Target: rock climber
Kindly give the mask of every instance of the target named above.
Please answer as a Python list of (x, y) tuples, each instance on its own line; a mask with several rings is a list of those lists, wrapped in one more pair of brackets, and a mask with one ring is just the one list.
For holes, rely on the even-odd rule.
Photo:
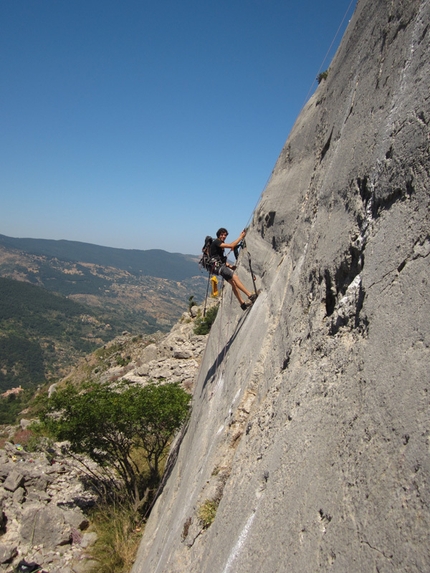
[[(258, 294), (249, 292), (235, 273), (236, 266), (231, 265), (227, 262), (227, 258), (224, 254), (224, 249), (229, 249), (233, 250), (244, 238), (247, 232), (243, 230), (238, 238), (234, 241), (230, 243), (226, 243), (226, 239), (228, 235), (228, 231), (224, 228), (220, 228), (216, 234), (217, 239), (214, 239), (210, 247), (210, 255), (211, 259), (216, 261), (216, 273), (223, 277), (231, 286), (234, 294), (238, 300), (242, 310), (246, 310), (257, 298)], [(250, 302), (244, 302), (240, 292), (244, 293)]]

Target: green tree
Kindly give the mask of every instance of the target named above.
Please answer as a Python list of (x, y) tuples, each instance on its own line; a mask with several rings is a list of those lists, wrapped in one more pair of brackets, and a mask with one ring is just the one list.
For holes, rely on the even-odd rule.
[(126, 494), (136, 511), (142, 508), (150, 493), (158, 485), (160, 478), (160, 463), (167, 453), (167, 447), (174, 434), (184, 422), (187, 416), (191, 397), (177, 384), (150, 384), (144, 387), (125, 382), (113, 388), (107, 384), (88, 383), (79, 389), (71, 384), (53, 394), (40, 415), (40, 429), (45, 430), (59, 441), (68, 440), (71, 451), (78, 454), (85, 454), (105, 469), (106, 475), (113, 469), (125, 485)]

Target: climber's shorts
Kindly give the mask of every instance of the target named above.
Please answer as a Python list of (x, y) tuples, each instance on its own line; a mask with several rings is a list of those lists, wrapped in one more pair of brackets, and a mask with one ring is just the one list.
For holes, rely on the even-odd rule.
[(219, 268), (218, 273), (218, 274), (228, 281), (232, 279), (235, 272), (224, 264)]

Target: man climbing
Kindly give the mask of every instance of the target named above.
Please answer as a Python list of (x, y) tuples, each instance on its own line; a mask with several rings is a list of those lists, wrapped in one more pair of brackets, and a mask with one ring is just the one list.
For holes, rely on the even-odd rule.
[[(224, 249), (230, 249), (232, 250), (242, 241), (246, 234), (246, 230), (243, 230), (238, 239), (229, 244), (225, 242), (229, 232), (224, 228), (220, 228), (216, 234), (217, 238), (212, 243), (210, 247), (210, 255), (211, 259), (216, 261), (216, 272), (221, 276), (232, 286), (233, 292), (240, 304), (242, 310), (246, 310), (257, 298), (258, 294), (249, 292), (234, 272), (236, 267), (231, 265), (227, 262), (227, 258), (224, 254)], [(240, 293), (243, 292), (249, 300), (249, 302), (244, 302)]]

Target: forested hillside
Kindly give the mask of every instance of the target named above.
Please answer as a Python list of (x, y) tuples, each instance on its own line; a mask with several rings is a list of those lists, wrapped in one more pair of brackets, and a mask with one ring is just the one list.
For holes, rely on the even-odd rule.
[(149, 334), (158, 330), (167, 332), (187, 308), (188, 300), (191, 295), (198, 301), (203, 299), (208, 278), (201, 273), (195, 258), (163, 251), (133, 251), (122, 249), (114, 249), (70, 241), (56, 241), (29, 239), (16, 239), (0, 235), (0, 276), (30, 283), (62, 295), (93, 308), (95, 312), (103, 311), (107, 322), (117, 321), (123, 328), (132, 332)]
[[(0, 394), (11, 388), (22, 386), (28, 395), (38, 385), (65, 375), (78, 358), (111, 340), (124, 331), (137, 335), (168, 331), (187, 308), (190, 295), (197, 301), (203, 299), (207, 283), (207, 276), (202, 275), (194, 257), (161, 251), (134, 251), (104, 247), (77, 242), (30, 239), (16, 239), (0, 235)], [(0, 422), (5, 420), (5, 412), (11, 417), (26, 401), (22, 395), (10, 395), (0, 403)]]
[(24, 388), (29, 388), (45, 382), (50, 378), (64, 373), (68, 366), (74, 362), (76, 358), (91, 351), (96, 347), (113, 338), (125, 325), (121, 323), (107, 323), (101, 313), (60, 295), (53, 294), (42, 288), (22, 282), (0, 277), (0, 393), (10, 388), (20, 385)]

